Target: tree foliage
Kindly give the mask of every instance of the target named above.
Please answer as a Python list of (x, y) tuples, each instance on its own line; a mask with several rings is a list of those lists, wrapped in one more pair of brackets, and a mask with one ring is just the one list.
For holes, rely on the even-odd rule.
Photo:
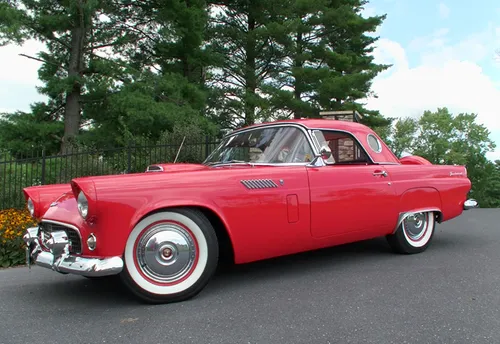
[[(48, 100), (39, 106), (44, 110), (33, 117), (33, 127), (63, 123), (63, 133), (51, 130), (51, 137), (60, 141), (60, 152), (64, 152), (77, 141), (108, 146), (119, 145), (136, 136), (158, 138), (162, 131), (171, 131), (174, 123), (183, 120), (205, 119), (205, 126), (212, 122), (225, 129), (281, 118), (317, 116), (320, 110), (353, 109), (367, 113), (367, 118), (382, 125), (389, 123), (377, 113), (366, 112), (357, 101), (369, 95), (372, 79), (388, 66), (374, 64), (371, 53), (377, 38), (369, 36), (382, 22), (385, 16), (365, 18), (361, 15), (365, 0), (281, 0), (277, 1), (249, 0), (208, 1), (202, 0), (151, 0), (136, 2), (125, 0), (83, 0), (67, 1), (45, 0), (16, 0), (2, 3), (0, 9), (0, 43), (21, 43), (28, 38), (44, 42), (47, 49), (36, 56), (24, 56), (41, 62), (39, 77), (44, 85), (38, 89)], [(16, 125), (17, 120), (11, 119), (3, 125)]]
[(490, 132), (484, 125), (477, 123), (477, 114), (461, 113), (455, 116), (446, 108), (440, 108), (434, 112), (426, 110), (420, 118), (405, 118), (396, 122), (392, 131), (390, 139), (390, 146), (398, 157), (403, 153), (414, 154), (425, 158), (434, 164), (465, 165), (472, 183), (471, 197), (478, 198), (482, 207), (500, 207), (500, 167), (499, 162), (493, 162), (486, 159), (486, 154), (494, 150), (496, 144), (489, 138)]

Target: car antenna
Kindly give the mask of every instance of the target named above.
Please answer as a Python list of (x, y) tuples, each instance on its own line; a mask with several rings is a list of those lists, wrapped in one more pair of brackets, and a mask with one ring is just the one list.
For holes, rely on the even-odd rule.
[(185, 140), (186, 136), (184, 136), (183, 141), (182, 141), (180, 146), (177, 152), (177, 154), (175, 158), (174, 163), (175, 164), (178, 158), (180, 152), (183, 146), (183, 144)]

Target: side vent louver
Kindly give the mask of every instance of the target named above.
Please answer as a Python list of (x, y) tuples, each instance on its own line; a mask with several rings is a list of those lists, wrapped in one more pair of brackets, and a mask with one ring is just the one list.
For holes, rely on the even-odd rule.
[(270, 179), (256, 179), (254, 180), (241, 180), (241, 182), (246, 188), (251, 189), (260, 189), (273, 188), (277, 188), (278, 186), (275, 182)]

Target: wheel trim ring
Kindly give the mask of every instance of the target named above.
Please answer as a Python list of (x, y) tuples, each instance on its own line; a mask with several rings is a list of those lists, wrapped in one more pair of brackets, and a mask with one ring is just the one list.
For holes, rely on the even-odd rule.
[(424, 217), (423, 222), (423, 229), (417, 234), (416, 235), (410, 230), (406, 227), (408, 217), (407, 216), (403, 222), (403, 229), (406, 233), (407, 238), (413, 242), (418, 242), (425, 238), (425, 235), (429, 227), (428, 214), (426, 213), (416, 213), (411, 215), (417, 215), (422, 216)]
[[(196, 237), (188, 227), (181, 223), (177, 221), (171, 220), (161, 220), (152, 223), (145, 227), (138, 235), (133, 247), (133, 262), (138, 273), (149, 283), (153, 284), (157, 286), (171, 286), (179, 284), (188, 279), (196, 268), (198, 264), (199, 256), (199, 248), (198, 243)], [(192, 264), (187, 272), (183, 274), (181, 278), (175, 280), (170, 282), (160, 282), (157, 280), (151, 278), (151, 277), (144, 273), (143, 269), (140, 265), (138, 260), (137, 253), (138, 245), (145, 233), (149, 231), (153, 227), (160, 225), (167, 225), (172, 224), (183, 229), (193, 242), (195, 251), (195, 258)]]
[(408, 215), (420, 215), (424, 217), (423, 222), (424, 229), (416, 235), (415, 235), (410, 231), (406, 228), (406, 223), (408, 216), (402, 221), (403, 230), (405, 233), (405, 237), (409, 240), (413, 242), (417, 243), (421, 241), (425, 238), (430, 226), (429, 219), (429, 214), (420, 212), (421, 213), (416, 213)]

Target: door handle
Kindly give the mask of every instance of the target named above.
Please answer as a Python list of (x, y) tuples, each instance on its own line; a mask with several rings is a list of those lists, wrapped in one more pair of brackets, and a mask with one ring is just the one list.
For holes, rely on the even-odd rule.
[(384, 170), (380, 171), (377, 171), (373, 172), (373, 176), (380, 176), (378, 175), (385, 177), (387, 177), (388, 173), (387, 175), (387, 172)]

